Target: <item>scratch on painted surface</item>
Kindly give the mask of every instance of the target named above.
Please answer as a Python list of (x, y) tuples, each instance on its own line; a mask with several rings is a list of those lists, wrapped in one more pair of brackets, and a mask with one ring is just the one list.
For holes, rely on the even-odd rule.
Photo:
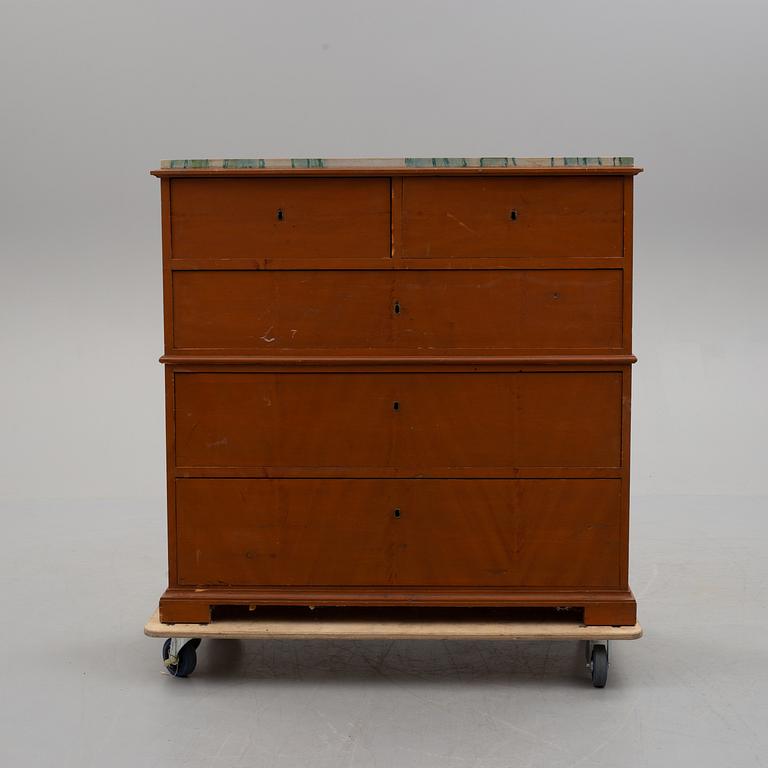
[(446, 216), (455, 221), (462, 227), (467, 230), (473, 234), (477, 235), (478, 233), (458, 218), (449, 212), (446, 212)]

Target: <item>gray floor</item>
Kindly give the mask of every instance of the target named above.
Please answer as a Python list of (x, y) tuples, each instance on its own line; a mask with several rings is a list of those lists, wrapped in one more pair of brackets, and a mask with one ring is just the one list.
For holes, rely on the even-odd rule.
[(145, 639), (140, 631), (163, 585), (163, 540), (161, 502), (39, 503), (4, 507), (2, 579), (3, 652), (1, 662), (0, 764), (4, 766), (143, 766), (287, 766), (487, 767), (518, 766), (763, 766), (768, 764), (768, 607), (765, 586), (768, 577), (766, 500), (753, 498), (635, 498), (634, 502), (632, 578), (647, 636), (643, 640), (614, 645), (609, 685), (604, 691), (592, 689), (584, 673), (582, 650), (576, 643), (431, 642), (266, 642), (208, 641), (200, 647), (198, 671), (188, 680), (174, 680), (161, 671), (160, 640)]

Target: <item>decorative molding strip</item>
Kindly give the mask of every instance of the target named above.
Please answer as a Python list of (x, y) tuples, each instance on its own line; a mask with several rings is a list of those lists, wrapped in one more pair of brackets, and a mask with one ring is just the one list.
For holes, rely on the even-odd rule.
[(274, 366), (289, 365), (326, 366), (421, 365), (608, 365), (632, 365), (638, 360), (634, 355), (620, 354), (596, 355), (531, 355), (509, 356), (505, 355), (467, 356), (435, 355), (396, 355), (364, 356), (347, 355), (341, 356), (249, 355), (201, 355), (173, 353), (164, 355), (159, 359), (160, 363), (170, 365), (261, 365)]

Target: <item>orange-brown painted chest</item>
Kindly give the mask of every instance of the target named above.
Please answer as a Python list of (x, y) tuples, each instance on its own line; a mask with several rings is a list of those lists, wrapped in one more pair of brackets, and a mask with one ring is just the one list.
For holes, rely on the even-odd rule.
[(366, 605), (563, 606), (583, 609), (586, 623), (633, 624), (636, 607), (628, 585), (628, 487), (631, 339), (631, 245), (632, 181), (636, 168), (391, 168), (350, 166), (344, 169), (169, 169), (157, 171), (162, 187), (168, 488), (169, 586), (159, 603), (162, 621), (206, 622), (217, 605), (301, 604)]

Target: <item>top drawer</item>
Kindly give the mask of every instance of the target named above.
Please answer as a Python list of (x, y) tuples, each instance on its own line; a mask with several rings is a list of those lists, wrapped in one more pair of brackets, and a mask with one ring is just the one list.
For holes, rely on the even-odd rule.
[(322, 178), (318, 179), (292, 178), (171, 179), (170, 194), (171, 220), (171, 258), (245, 259), (250, 258), (284, 259), (297, 258), (390, 258), (390, 178)]
[(623, 179), (612, 177), (483, 177), (479, 178), (407, 177), (403, 181), (402, 212), (403, 256), (408, 258), (515, 257), (621, 257), (623, 253)]

